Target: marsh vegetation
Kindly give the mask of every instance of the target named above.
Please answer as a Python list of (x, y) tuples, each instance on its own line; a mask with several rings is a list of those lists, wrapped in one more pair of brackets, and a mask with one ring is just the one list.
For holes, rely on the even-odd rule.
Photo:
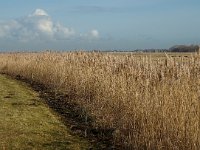
[[(200, 149), (200, 101), (199, 97), (200, 91), (200, 57), (196, 54), (179, 55), (155, 54), (142, 55), (131, 53), (117, 55), (112, 53), (90, 52), (41, 52), (39, 53), (5, 53), (0, 54), (0, 72), (5, 73), (9, 75), (22, 77), (32, 81), (40, 83), (57, 92), (67, 94), (72, 102), (77, 104), (83, 108), (83, 113), (94, 119), (93, 126), (107, 129), (111, 129), (113, 137), (113, 144), (121, 146), (121, 148), (126, 149)], [(85, 120), (87, 123), (87, 116)]]

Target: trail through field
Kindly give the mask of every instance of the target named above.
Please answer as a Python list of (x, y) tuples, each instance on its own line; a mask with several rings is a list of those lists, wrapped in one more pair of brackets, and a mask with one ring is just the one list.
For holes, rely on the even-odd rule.
[(61, 122), (59, 117), (39, 98), (38, 93), (34, 91), (25, 84), (2, 75), (0, 75), (0, 149), (47, 149), (54, 149), (52, 150), (60, 149), (71, 149), (69, 150), (87, 149), (91, 146), (88, 141), (82, 138), (72, 135), (69, 129)]

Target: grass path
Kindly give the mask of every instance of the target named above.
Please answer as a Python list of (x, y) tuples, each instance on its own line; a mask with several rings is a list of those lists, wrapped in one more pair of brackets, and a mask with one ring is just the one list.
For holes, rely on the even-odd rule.
[(23, 83), (9, 78), (5, 76), (0, 75), (0, 149), (34, 149), (46, 149), (50, 150), (71, 149), (69, 150), (87, 149), (91, 146), (88, 141), (79, 137), (70, 134), (70, 130), (61, 122), (58, 116), (57, 116), (49, 109), (47, 105), (43, 103), (36, 92), (32, 90)]

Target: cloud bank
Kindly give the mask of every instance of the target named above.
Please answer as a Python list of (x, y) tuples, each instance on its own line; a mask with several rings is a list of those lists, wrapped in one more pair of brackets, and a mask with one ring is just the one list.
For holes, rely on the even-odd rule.
[[(61, 24), (57, 22), (54, 22), (51, 17), (45, 10), (41, 9), (36, 9), (33, 13), (26, 16), (25, 17), (4, 22), (0, 22), (0, 39), (13, 40), (21, 42), (48, 41), (52, 41), (67, 40), (78, 39), (82, 38), (85, 40), (97, 39), (99, 38), (99, 34), (98, 30), (94, 29), (90, 31), (87, 33), (79, 33), (72, 28), (66, 27)], [(85, 35), (83, 36), (80, 35)]]

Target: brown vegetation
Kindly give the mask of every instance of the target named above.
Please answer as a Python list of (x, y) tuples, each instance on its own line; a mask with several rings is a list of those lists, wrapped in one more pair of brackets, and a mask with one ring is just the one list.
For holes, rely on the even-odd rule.
[(200, 101), (199, 97), (200, 91), (200, 57), (196, 55), (192, 55), (187, 57), (173, 57), (168, 56), (155, 58), (152, 56), (143, 56), (130, 54), (122, 55), (117, 55), (101, 53), (73, 52), (64, 53), (48, 52), (42, 53), (22, 53), (0, 54), (0, 72), (12, 75), (19, 75), (36, 82), (43, 84), (57, 92), (61, 92), (67, 94), (71, 100), (84, 108), (86, 113), (95, 118), (95, 122), (94, 126), (114, 129), (114, 142), (122, 145), (124, 149), (200, 149)]

